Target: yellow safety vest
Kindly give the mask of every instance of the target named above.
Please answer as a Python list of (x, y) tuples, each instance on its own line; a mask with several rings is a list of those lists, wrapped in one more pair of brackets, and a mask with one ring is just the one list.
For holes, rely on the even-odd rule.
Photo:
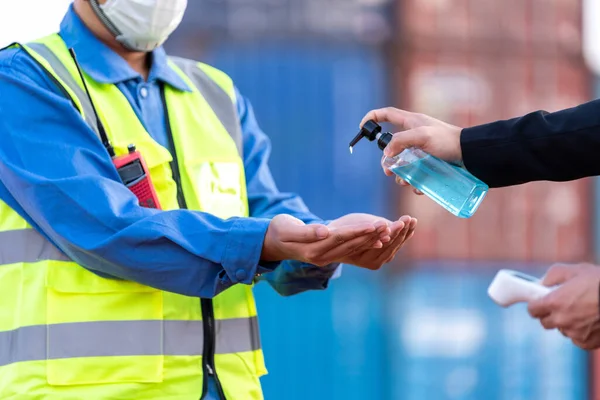
[[(212, 337), (205, 329), (214, 329), (214, 368), (227, 400), (263, 399), (259, 378), (266, 373), (258, 332), (257, 312), (251, 286), (237, 284), (215, 297), (213, 301), (190, 297), (159, 290), (133, 282), (102, 278), (73, 262), (36, 231), (8, 205), (0, 201), (0, 399), (111, 399), (198, 400), (203, 392), (203, 374), (211, 360), (203, 360), (204, 344)], [(182, 92), (165, 85), (164, 97), (176, 153), (175, 161), (180, 177), (180, 189), (189, 209), (208, 212), (223, 218), (249, 215), (241, 148), (241, 131), (235, 107), (235, 95), (231, 79), (212, 67), (187, 60), (171, 58), (169, 64), (194, 91)], [(86, 82), (103, 125), (118, 155), (125, 154), (129, 144), (134, 143), (146, 160), (163, 209), (178, 209), (178, 188), (171, 169), (172, 156), (169, 151), (155, 142), (142, 125), (126, 98), (115, 85), (98, 83), (86, 76)], [(97, 125), (74, 62), (61, 38), (55, 34), (21, 47), (39, 63), (60, 86), (92, 128), (97, 131)], [(202, 307), (207, 315), (214, 312), (214, 325), (203, 319)]]

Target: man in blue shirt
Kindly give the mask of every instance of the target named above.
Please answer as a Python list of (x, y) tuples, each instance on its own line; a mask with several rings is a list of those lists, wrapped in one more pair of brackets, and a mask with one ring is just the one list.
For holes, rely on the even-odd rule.
[[(131, 200), (132, 194), (121, 184), (111, 161), (96, 135), (46, 72), (24, 50), (12, 48), (0, 53), (0, 198), (72, 260), (103, 277), (129, 280), (160, 289), (189, 296), (211, 298), (233, 285), (265, 280), (282, 295), (292, 295), (303, 291), (323, 289), (344, 263), (376, 270), (390, 261), (414, 231), (417, 221), (406, 216), (394, 222), (366, 214), (353, 214), (331, 222), (324, 222), (309, 212), (298, 196), (278, 192), (267, 164), (270, 147), (268, 138), (259, 128), (249, 102), (237, 91), (237, 109), (243, 137), (243, 149), (250, 217), (223, 220), (209, 214), (184, 210), (165, 212), (141, 208)], [(169, 66), (162, 44), (181, 19), (176, 17), (157, 28), (154, 20), (144, 19), (149, 6), (168, 5), (169, 1), (76, 0), (61, 23), (60, 36), (76, 52), (83, 71), (96, 82), (116, 85), (127, 98), (142, 124), (155, 140), (170, 151), (166, 133), (166, 121), (159, 87), (164, 84), (181, 91), (190, 91), (189, 87)], [(90, 3), (106, 7), (103, 19)], [(123, 34), (116, 38), (110, 27), (119, 27)], [(0, 244), (0, 257), (9, 244)], [(208, 395), (218, 399), (213, 386)]]

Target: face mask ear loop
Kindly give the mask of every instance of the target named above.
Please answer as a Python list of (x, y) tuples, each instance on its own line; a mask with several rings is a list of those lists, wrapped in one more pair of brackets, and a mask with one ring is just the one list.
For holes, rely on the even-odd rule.
[(122, 37), (122, 32), (110, 21), (101, 8), (97, 0), (89, 0), (92, 9), (97, 16), (103, 24), (117, 40), (121, 35)]

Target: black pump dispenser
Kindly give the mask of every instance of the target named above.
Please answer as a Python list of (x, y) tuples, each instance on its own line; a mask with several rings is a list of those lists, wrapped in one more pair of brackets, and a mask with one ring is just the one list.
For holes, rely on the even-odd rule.
[(359, 132), (350, 143), (349, 147), (352, 154), (353, 148), (363, 137), (371, 141), (377, 140), (378, 147), (382, 150), (388, 145), (393, 137), (392, 133), (386, 132), (382, 133), (382, 127), (373, 120), (368, 120), (363, 126)]

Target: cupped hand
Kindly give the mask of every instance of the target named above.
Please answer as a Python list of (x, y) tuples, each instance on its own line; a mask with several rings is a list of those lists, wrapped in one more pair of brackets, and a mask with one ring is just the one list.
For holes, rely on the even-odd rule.
[(333, 223), (333, 225), (312, 224), (308, 225), (293, 216), (283, 214), (273, 218), (266, 233), (261, 256), (262, 261), (296, 260), (319, 266), (324, 266), (341, 260), (360, 249), (372, 248), (379, 246), (378, 242), (385, 241), (390, 235), (390, 231), (385, 221), (347, 219), (347, 223)]
[(389, 238), (375, 248), (360, 247), (339, 261), (340, 262), (372, 270), (378, 270), (384, 265), (392, 261), (398, 252), (404, 245), (409, 240), (413, 237), (417, 224), (417, 220), (408, 216), (404, 216), (398, 220), (393, 222), (382, 218), (367, 214), (351, 214), (329, 224), (329, 227), (342, 226), (347, 223), (375, 221), (383, 220), (389, 226), (390, 232)]

